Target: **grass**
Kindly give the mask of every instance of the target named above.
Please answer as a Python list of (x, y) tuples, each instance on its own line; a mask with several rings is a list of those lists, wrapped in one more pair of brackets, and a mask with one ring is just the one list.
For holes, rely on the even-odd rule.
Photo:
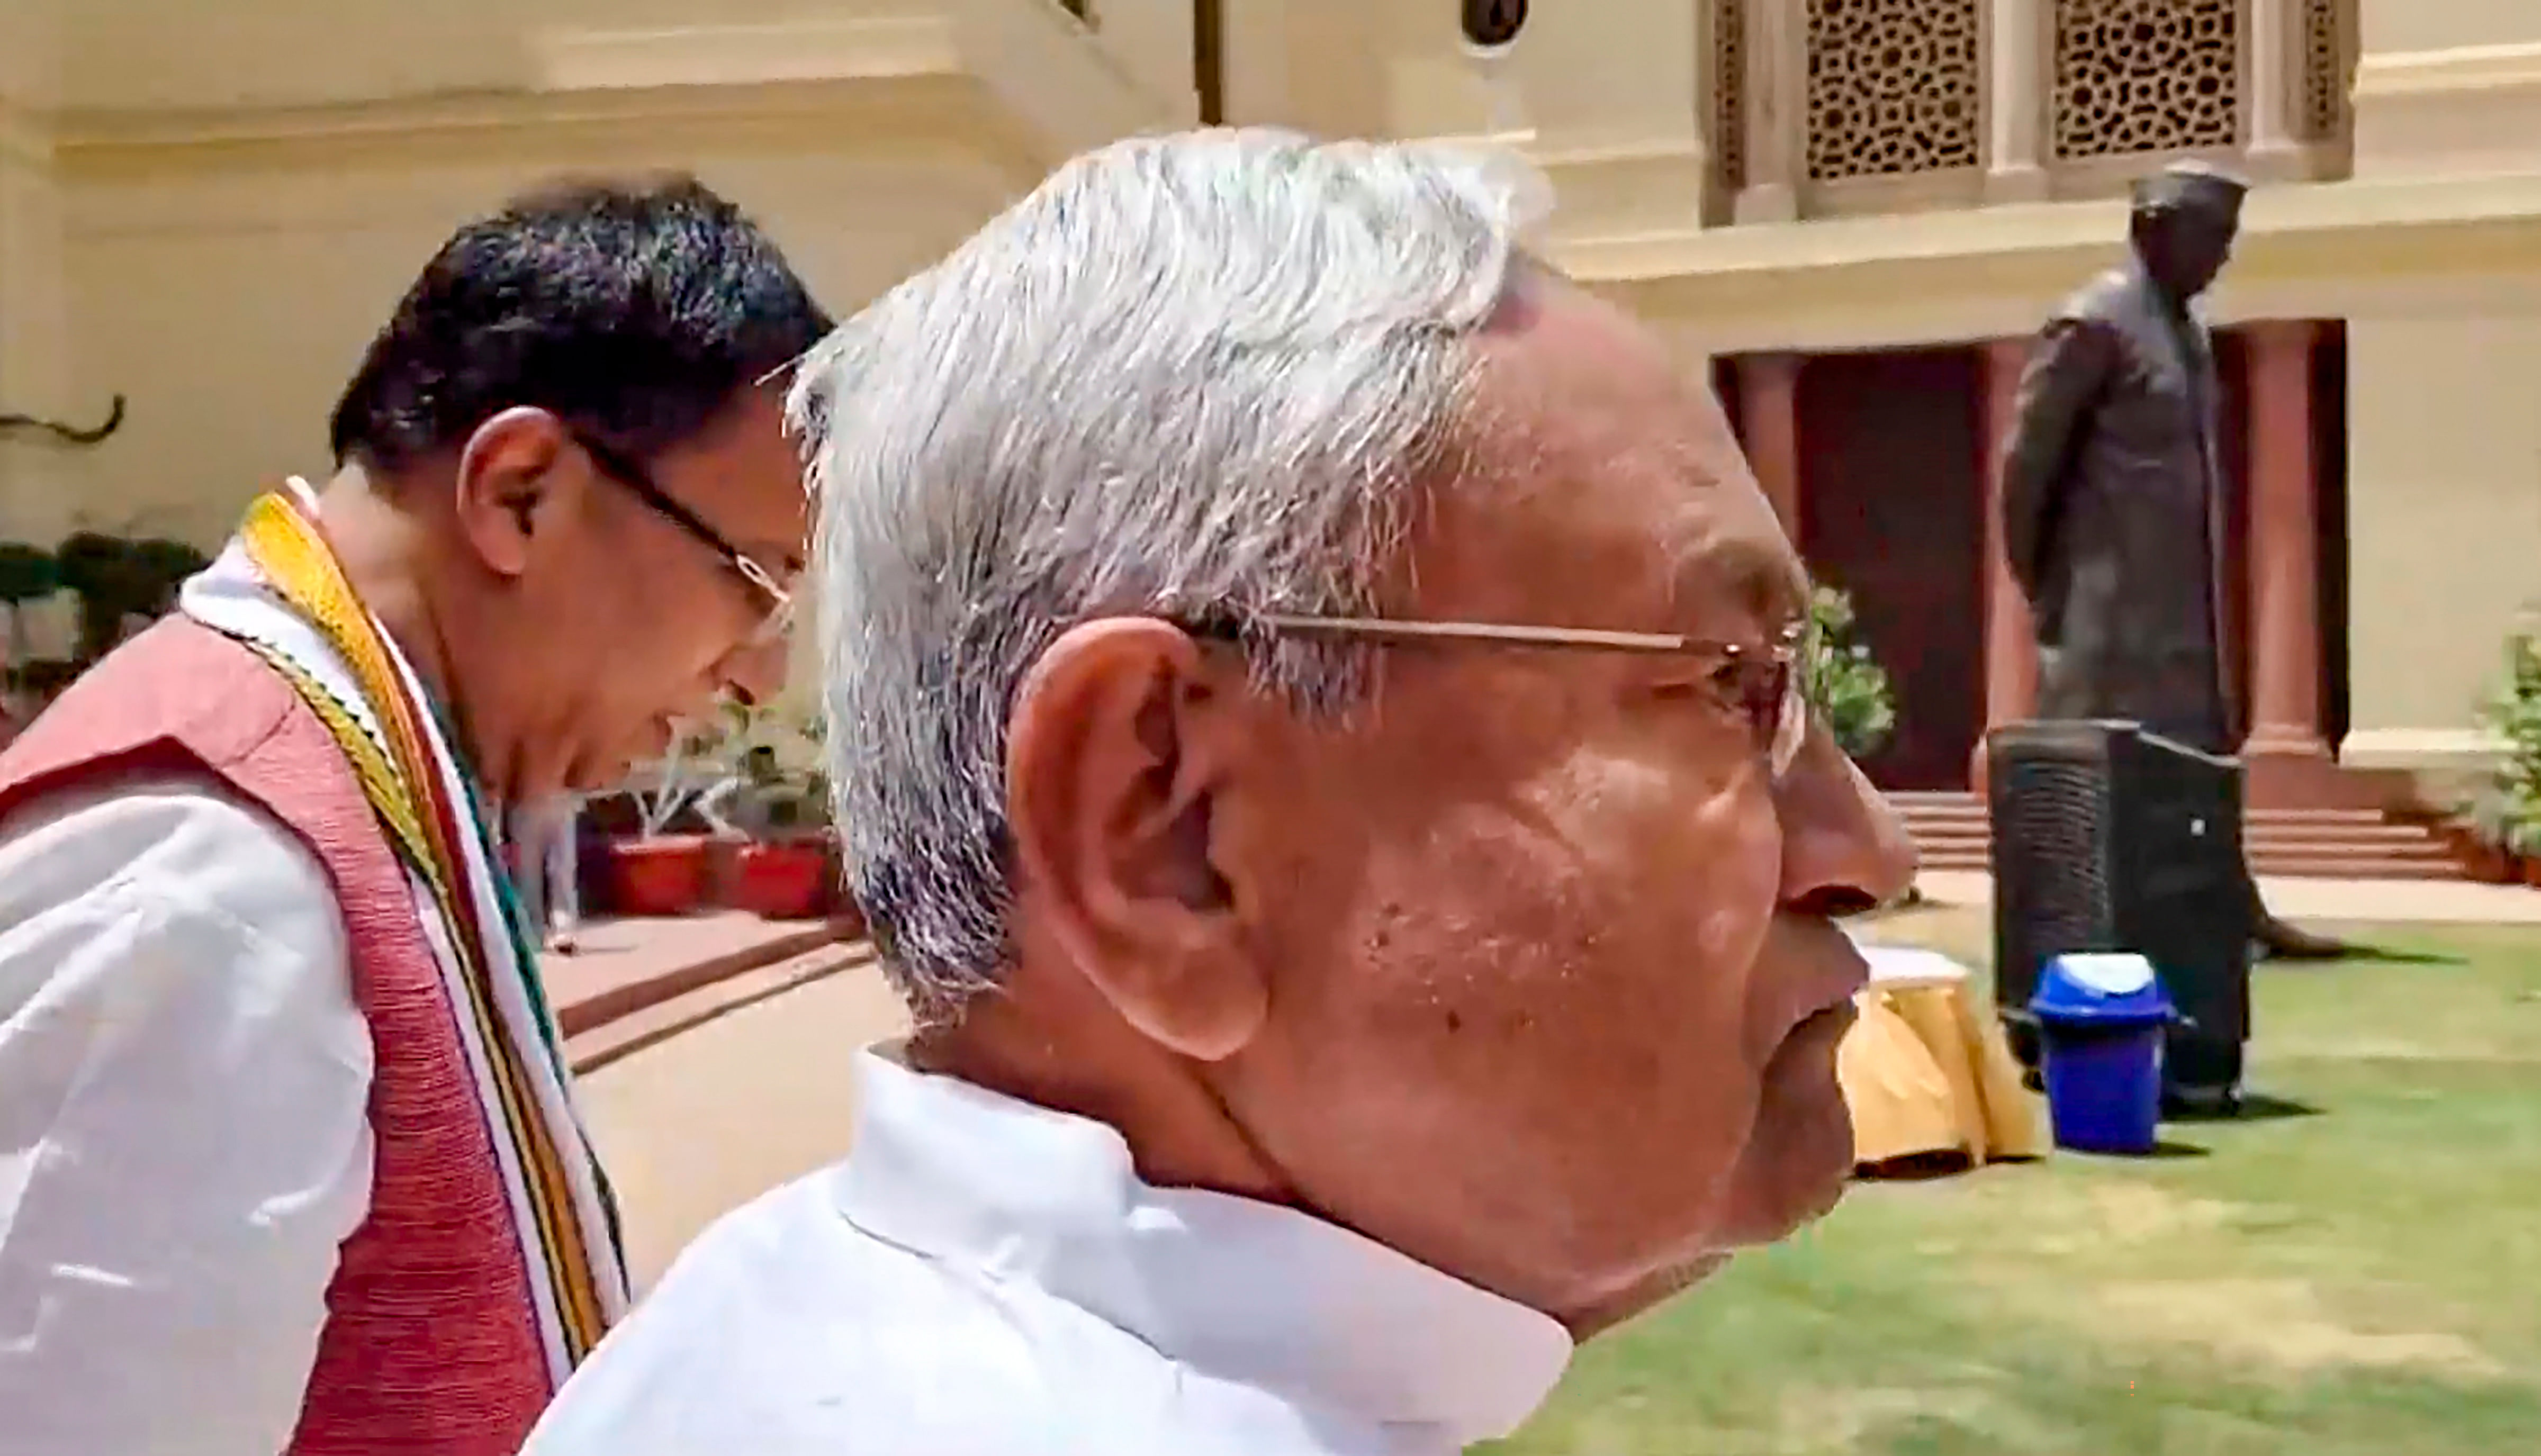
[[(1488, 1449), (1506, 1456), (1730, 1456), (1795, 1453), (1929, 1456), (2050, 1452), (2379, 1456), (2541, 1450), (2541, 929), (2432, 928), (2353, 933), (2397, 952), (2396, 958), (2259, 971), (2249, 1080), (2262, 1114), (2236, 1122), (2170, 1125), (2176, 1155), (2137, 1161), (2064, 1155), (1927, 1182), (1861, 1184), (1832, 1217), (1785, 1246), (1748, 1256), (1706, 1286), (1584, 1349), (1549, 1407), (1518, 1436)], [(1984, 924), (1964, 911), (1920, 911), (1881, 928), (1893, 938), (1935, 944), (1982, 964)]]

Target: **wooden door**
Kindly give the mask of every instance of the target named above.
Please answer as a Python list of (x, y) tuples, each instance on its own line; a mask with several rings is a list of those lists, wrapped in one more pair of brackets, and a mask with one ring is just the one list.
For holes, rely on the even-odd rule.
[(1975, 346), (1819, 355), (1804, 363), (1798, 384), (1800, 547), (1818, 581), (1848, 590), (1857, 613), (1856, 632), (1891, 678), (1898, 723), (1886, 747), (1861, 761), (1877, 785), (1896, 790), (1964, 789), (1970, 758), (1985, 722), (1983, 454), (1984, 356)]

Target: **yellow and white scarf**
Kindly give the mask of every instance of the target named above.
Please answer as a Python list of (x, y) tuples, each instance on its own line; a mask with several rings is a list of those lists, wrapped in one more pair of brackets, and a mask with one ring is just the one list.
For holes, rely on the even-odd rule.
[(315, 494), (297, 478), (253, 503), (239, 533), (210, 569), (185, 584), (179, 603), (182, 613), (259, 652), (309, 701), (344, 751), (404, 868), (417, 914), (439, 969), (507, 1192), (553, 1381), (560, 1384), (626, 1309), (629, 1297), (613, 1201), (575, 1108), (558, 1033), (544, 1000), (534, 952), (495, 858), (489, 818), (407, 658), (353, 593), (318, 525)]

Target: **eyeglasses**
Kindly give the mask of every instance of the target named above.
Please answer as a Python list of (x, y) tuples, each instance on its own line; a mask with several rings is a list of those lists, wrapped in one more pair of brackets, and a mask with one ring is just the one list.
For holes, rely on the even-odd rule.
[(1734, 670), (1733, 699), (1747, 713), (1775, 780), (1785, 776), (1805, 742), (1810, 717), (1803, 664), (1808, 625), (1797, 621), (1759, 645), (1724, 642), (1673, 634), (1391, 619), (1330, 618), (1271, 614), (1252, 617), (1210, 631), (1210, 635), (1232, 637), (1249, 628), (1279, 634), (1354, 639), (1382, 646), (1465, 642), (1520, 647), (1618, 652), (1694, 658)]
[(753, 648), (768, 646), (790, 634), (795, 607), (792, 595), (767, 569), (658, 485), (647, 469), (630, 456), (582, 430), (570, 430), (571, 436), (604, 474), (631, 492), (649, 508), (709, 548), (752, 589), (764, 616), (747, 642)]

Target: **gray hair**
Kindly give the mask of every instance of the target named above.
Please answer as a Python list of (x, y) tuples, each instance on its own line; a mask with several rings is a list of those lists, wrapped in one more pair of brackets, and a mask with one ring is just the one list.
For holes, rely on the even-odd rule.
[[(1445, 445), (1473, 367), (1468, 337), (1490, 318), (1510, 280), (1518, 231), (1540, 203), (1541, 181), (1512, 164), (1424, 145), (1315, 143), (1281, 131), (1222, 130), (1125, 141), (1073, 160), (950, 255), (839, 328), (804, 361), (789, 406), (808, 437), (818, 502), (818, 615), (830, 761), (849, 881), (901, 990), (922, 1018), (945, 1018), (998, 980), (1010, 957), (1005, 720), (1020, 680), (1066, 625), (1092, 617), (1144, 614), (1236, 627), (1265, 613), (1367, 613), (1403, 530), (1412, 485)], [(1306, 713), (1342, 714), (1366, 693), (1362, 656), (1247, 634), (1256, 681)]]

